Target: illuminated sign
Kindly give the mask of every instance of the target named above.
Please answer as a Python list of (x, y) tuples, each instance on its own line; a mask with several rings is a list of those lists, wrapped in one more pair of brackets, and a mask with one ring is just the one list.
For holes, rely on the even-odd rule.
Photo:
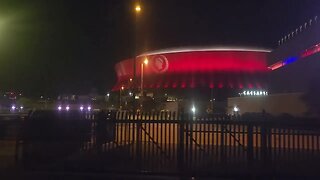
[(152, 64), (152, 68), (156, 71), (154, 72), (161, 73), (166, 72), (168, 70), (169, 64), (168, 60), (167, 59), (164, 55), (160, 55), (158, 56), (154, 56), (151, 62)]

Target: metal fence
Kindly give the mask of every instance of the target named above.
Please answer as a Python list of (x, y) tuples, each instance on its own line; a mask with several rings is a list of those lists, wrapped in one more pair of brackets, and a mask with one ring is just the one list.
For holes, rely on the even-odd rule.
[[(19, 140), (20, 149), (29, 151), (29, 158), (38, 155), (40, 151), (35, 149), (43, 149), (48, 154), (57, 152), (57, 149), (66, 149), (71, 146), (73, 151), (54, 163), (55, 169), (60, 168), (64, 170), (81, 171), (135, 173), (149, 173), (172, 174), (189, 176), (246, 175), (283, 175), (318, 176), (318, 168), (320, 164), (320, 126), (318, 122), (300, 121), (274, 121), (262, 116), (248, 120), (244, 118), (236, 118), (228, 116), (196, 117), (172, 112), (135, 114), (128, 112), (116, 112), (104, 114), (87, 114), (80, 117), (90, 123), (85, 123), (86, 128), (73, 127), (73, 131), (80, 129), (87, 134), (75, 143), (70, 141), (55, 141), (45, 142), (45, 146), (35, 139)], [(52, 167), (52, 157), (49, 163), (40, 162), (38, 167), (45, 168)], [(21, 153), (17, 159), (22, 160), (25, 153)], [(28, 163), (23, 165), (31, 167)], [(46, 163), (51, 165), (45, 167)]]
[[(260, 121), (254, 120), (248, 121), (248, 120), (226, 116), (217, 116), (202, 118), (168, 112), (160, 113), (148, 113), (136, 114), (125, 112), (118, 113), (114, 117), (107, 120), (106, 124), (109, 134), (99, 133), (94, 133), (94, 137), (102, 136), (109, 140), (105, 141), (98, 140), (98, 146), (87, 146), (84, 150), (89, 150), (93, 147), (98, 147), (101, 152), (114, 155), (108, 157), (108, 161), (112, 162), (111, 168), (106, 165), (106, 169), (119, 170), (136, 170), (143, 172), (178, 173), (193, 175), (199, 174), (206, 175), (220, 173), (250, 174), (255, 173), (261, 174), (269, 173), (273, 174), (277, 173), (306, 175), (304, 174), (315, 175), (317, 172), (316, 168), (320, 163), (320, 136), (319, 124), (312, 122), (287, 122), (273, 121), (259, 117)], [(129, 165), (122, 169), (124, 164)], [(97, 142), (89, 142), (92, 144), (97, 144)], [(98, 126), (95, 121), (94, 126)]]

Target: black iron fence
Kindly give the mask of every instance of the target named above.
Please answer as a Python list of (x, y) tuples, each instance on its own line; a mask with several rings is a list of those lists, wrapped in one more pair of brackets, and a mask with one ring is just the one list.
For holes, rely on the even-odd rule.
[[(19, 139), (18, 161), (23, 161), (25, 154), (31, 160), (34, 168), (48, 168), (78, 171), (141, 173), (150, 173), (171, 174), (191, 176), (242, 175), (284, 175), (317, 176), (320, 163), (320, 126), (318, 122), (305, 120), (295, 121), (273, 121), (262, 115), (252, 120), (246, 120), (245, 118), (225, 116), (216, 116), (201, 118), (171, 112), (134, 114), (129, 112), (117, 112), (111, 113), (85, 114), (76, 118), (84, 120), (74, 128), (75, 120), (70, 123), (59, 121), (61, 126), (67, 125), (70, 129), (64, 127), (63, 134), (73, 134), (64, 140), (60, 133), (60, 140), (55, 138), (45, 141), (39, 141), (39, 136), (29, 139)], [(52, 157), (56, 153), (57, 149), (72, 150), (67, 153), (59, 153), (62, 158), (52, 158), (48, 161), (43, 161), (47, 156)], [(41, 161), (35, 163), (34, 156), (39, 156), (43, 150)], [(27, 160), (24, 166), (31, 167)], [(67, 133), (74, 130), (79, 133)]]

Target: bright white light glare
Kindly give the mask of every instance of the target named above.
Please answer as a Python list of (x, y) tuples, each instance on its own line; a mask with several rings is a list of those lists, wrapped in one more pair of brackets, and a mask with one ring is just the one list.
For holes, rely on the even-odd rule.
[(239, 110), (239, 109), (236, 105), (233, 109), (234, 112), (238, 112)]
[(243, 94), (246, 95), (246, 91), (244, 91)]
[(107, 93), (107, 97), (111, 96), (109, 95), (111, 94)]
[(67, 112), (70, 108), (69, 106), (66, 106), (66, 107)]
[(58, 109), (59, 111), (63, 109), (62, 108), (61, 106), (58, 106)]
[(91, 106), (88, 106), (87, 109), (89, 112), (91, 110)]
[(12, 110), (15, 110), (16, 108), (13, 104), (11, 107)]
[(23, 109), (23, 106), (20, 106), (20, 109)]
[(194, 105), (193, 105), (191, 109), (191, 112), (194, 113), (196, 112), (196, 109)]
[(80, 106), (80, 110), (83, 111), (84, 107), (82, 106)]
[(129, 92), (129, 96), (132, 96), (134, 94), (131, 92)]

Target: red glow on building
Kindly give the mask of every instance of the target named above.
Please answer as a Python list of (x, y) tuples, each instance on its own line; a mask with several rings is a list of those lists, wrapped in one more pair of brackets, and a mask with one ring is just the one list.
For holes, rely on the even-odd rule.
[[(145, 87), (152, 88), (216, 88), (243, 88), (243, 84), (256, 84), (257, 79), (268, 71), (266, 56), (267, 52), (261, 51), (254, 51), (246, 50), (240, 51), (226, 50), (222, 51), (215, 50), (211, 51), (193, 51), (155, 54), (138, 56), (136, 60), (136, 84), (138, 84), (141, 76), (141, 64), (146, 57), (149, 61), (148, 65), (144, 65), (143, 71)], [(128, 59), (118, 63), (115, 67), (118, 79), (118, 81), (112, 90), (118, 90), (123, 85), (132, 89), (128, 83), (130, 78), (133, 78), (134, 66), (134, 59)], [(155, 83), (157, 85), (151, 85)]]

